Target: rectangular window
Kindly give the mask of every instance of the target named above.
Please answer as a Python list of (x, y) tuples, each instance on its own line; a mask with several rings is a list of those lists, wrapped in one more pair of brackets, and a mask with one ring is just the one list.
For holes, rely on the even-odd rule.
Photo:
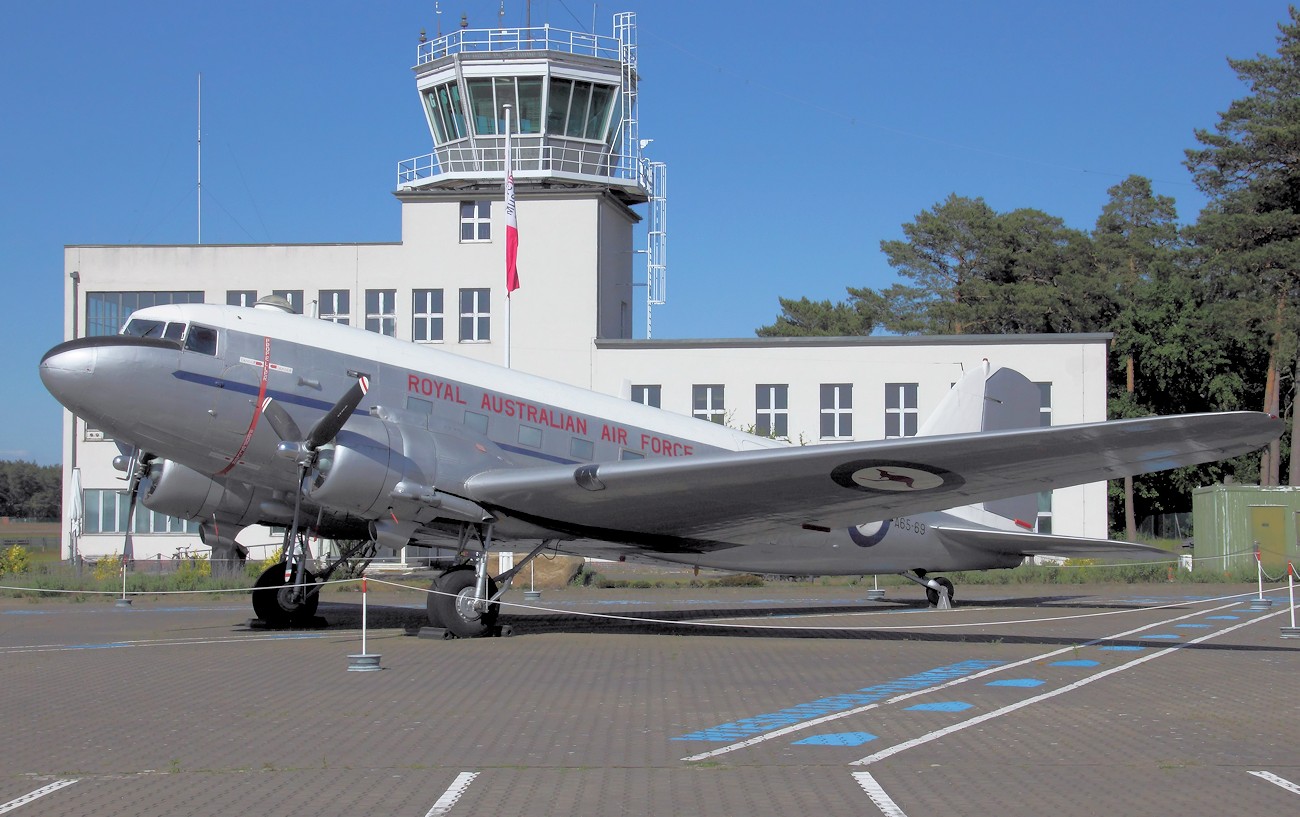
[(693, 385), (693, 416), (697, 418), (720, 424), (725, 424), (725, 411), (724, 386), (720, 384)]
[(86, 292), (86, 336), (102, 336), (119, 334), (129, 315), (136, 310), (161, 304), (202, 303), (205, 295), (202, 291), (125, 291), (121, 292)]
[(518, 432), (518, 440), (520, 444), (536, 448), (540, 448), (542, 444), (542, 429), (526, 425), (520, 425)]
[(444, 335), (444, 302), (442, 289), (414, 289), (413, 294), (413, 315), (412, 340), (418, 342), (442, 342)]
[[(125, 533), (129, 508), (129, 494), (125, 491), (98, 489), (87, 489), (83, 491), (84, 533)], [(133, 533), (185, 533), (198, 534), (200, 523), (167, 516), (151, 511), (137, 503), (132, 527)]]
[(1052, 383), (1036, 383), (1040, 393), (1040, 426), (1044, 427), (1048, 427), (1052, 425)]
[(460, 206), (460, 243), (486, 242), (491, 240), (491, 201), (484, 200), (480, 201), (461, 201)]
[(460, 289), (460, 342), (490, 342), (490, 289)]
[(227, 305), (246, 307), (250, 307), (254, 306), (257, 300), (257, 294), (255, 290), (228, 290), (226, 301)]
[(885, 388), (885, 437), (891, 438), (915, 436), (918, 425), (917, 397), (918, 385), (914, 383), (886, 383)]
[(780, 437), (788, 437), (788, 384), (761, 384), (756, 386), (756, 410), (755, 433), (761, 436)]
[(350, 325), (350, 290), (321, 290), (319, 294), (318, 315), (320, 319), (345, 325)]
[(467, 428), (481, 434), (487, 434), (489, 425), (489, 419), (487, 415), (472, 411), (466, 410), (464, 414), (464, 423)]
[(633, 385), (631, 388), (631, 401), (654, 407), (661, 408), (661, 385)]
[(304, 314), (304, 303), (303, 290), (273, 290), (272, 294), (283, 298), (288, 301), (293, 313), (301, 315)]
[(366, 307), (365, 330), (393, 337), (396, 337), (396, 321), (395, 290), (381, 290), (367, 289), (365, 295)]
[(853, 395), (852, 384), (820, 384), (820, 439), (851, 439), (853, 435)]
[(192, 323), (186, 333), (184, 344), (184, 350), (212, 356), (217, 355), (217, 339), (218, 333), (216, 329)]
[(584, 460), (592, 460), (594, 457), (594, 442), (583, 438), (573, 437), (571, 440), (571, 445), (570, 452), (571, 456)]
[(1046, 491), (1038, 493), (1038, 510), (1035, 529), (1037, 533), (1048, 534), (1052, 533), (1052, 491)]

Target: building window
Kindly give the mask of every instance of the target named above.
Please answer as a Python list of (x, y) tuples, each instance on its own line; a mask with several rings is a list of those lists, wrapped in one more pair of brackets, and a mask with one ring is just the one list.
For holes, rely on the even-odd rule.
[[(129, 494), (125, 491), (100, 489), (85, 489), (83, 493), (84, 533), (125, 533), (129, 508)], [(132, 526), (133, 533), (183, 533), (198, 534), (200, 523), (167, 516), (154, 512), (137, 503)]]
[(697, 418), (720, 424), (725, 424), (725, 413), (724, 386), (719, 384), (693, 385), (693, 416)]
[(490, 289), (460, 289), (460, 342), (490, 342)]
[(290, 305), (292, 312), (300, 315), (304, 314), (304, 295), (303, 290), (273, 290), (271, 294), (284, 298)]
[(1036, 383), (1040, 394), (1040, 426), (1044, 427), (1048, 427), (1052, 425), (1052, 383)]
[(476, 242), (485, 242), (491, 240), (491, 202), (487, 200), (479, 201), (461, 201), (460, 206), (460, 239), (461, 243)]
[(918, 420), (917, 399), (918, 385), (913, 383), (886, 383), (885, 388), (885, 437), (891, 438), (915, 436), (918, 428)]
[(392, 337), (396, 337), (396, 321), (395, 290), (379, 290), (367, 289), (365, 295), (365, 303), (366, 309), (365, 330)]
[(318, 316), (320, 319), (344, 325), (350, 325), (350, 290), (320, 290), (320, 295)]
[(853, 413), (852, 384), (821, 384), (820, 389), (820, 439), (850, 439), (853, 435)]
[(788, 437), (788, 384), (761, 384), (756, 386), (756, 412), (755, 433), (761, 436)]
[(661, 408), (661, 385), (633, 385), (631, 388), (631, 401), (654, 407)]
[(413, 316), (412, 339), (417, 342), (442, 342), (444, 335), (444, 302), (442, 289), (415, 289), (413, 293)]
[(1035, 528), (1036, 532), (1044, 534), (1048, 534), (1052, 533), (1052, 491), (1045, 491), (1038, 494), (1038, 510)]
[(228, 290), (226, 296), (226, 301), (227, 305), (244, 307), (251, 307), (255, 305), (257, 300), (257, 294), (255, 290)]
[(126, 291), (122, 292), (86, 292), (86, 336), (102, 336), (119, 334), (129, 315), (138, 309), (165, 304), (202, 303), (205, 295), (202, 291)]

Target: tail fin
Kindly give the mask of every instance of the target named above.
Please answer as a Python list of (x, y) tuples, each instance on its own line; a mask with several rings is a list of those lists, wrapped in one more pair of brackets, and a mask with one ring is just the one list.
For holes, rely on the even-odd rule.
[[(978, 367), (962, 376), (918, 431), (918, 436), (999, 431), (1040, 426), (1041, 421), (1041, 401), (1039, 388), (1022, 374), (1010, 368), (1000, 367), (993, 369), (986, 358)], [(1030, 495), (982, 503), (984, 510), (1015, 522), (1021, 526), (1032, 525), (1038, 511), (1037, 496)]]

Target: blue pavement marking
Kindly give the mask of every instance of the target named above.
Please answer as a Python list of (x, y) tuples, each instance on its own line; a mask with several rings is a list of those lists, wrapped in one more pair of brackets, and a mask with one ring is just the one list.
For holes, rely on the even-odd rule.
[(1105, 651), (1140, 651), (1146, 649), (1146, 647), (1134, 645), (1113, 645), (1111, 646), (1105, 646), (1098, 648)]
[(1214, 616), (1206, 616), (1207, 620), (1238, 620), (1240, 616), (1232, 615), (1218, 615)]
[(1201, 623), (1184, 623), (1175, 625), (1176, 628), (1194, 628), (1199, 629), (1204, 628), (1208, 628), (1212, 625)]
[(1182, 636), (1175, 634), (1145, 634), (1138, 637), (1142, 639), (1163, 640), (1176, 640), (1181, 639)]
[(1083, 659), (1078, 659), (1074, 660), (1067, 660), (1052, 662), (1049, 666), (1076, 667), (1090, 667), (1097, 666), (1101, 663), (1095, 660)]
[(957, 712), (963, 711), (972, 707), (973, 705), (965, 702), (955, 701), (950, 702), (942, 702), (916, 705), (906, 708), (905, 711)]
[(850, 746), (859, 746), (877, 739), (876, 735), (865, 732), (849, 732), (816, 736), (796, 741), (791, 745)]
[(1042, 679), (1024, 678), (1022, 679), (1007, 679), (990, 682), (985, 686), (996, 687), (1007, 687), (1030, 688), (1039, 686), (1045, 683)]
[(919, 690), (1004, 663), (999, 661), (970, 660), (938, 668), (883, 684), (860, 689), (855, 692), (823, 698), (778, 711), (747, 718), (672, 738), (672, 740), (698, 740), (724, 742), (732, 742), (833, 713), (854, 709), (898, 694)]

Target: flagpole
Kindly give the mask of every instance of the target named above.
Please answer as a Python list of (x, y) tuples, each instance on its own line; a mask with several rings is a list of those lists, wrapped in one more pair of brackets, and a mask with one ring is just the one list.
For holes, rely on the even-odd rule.
[(504, 364), (506, 368), (511, 368), (511, 292), (518, 287), (517, 274), (515, 266), (518, 240), (512, 164), (511, 141), (511, 120), (512, 106), (507, 103), (504, 107), (505, 138), (504, 143), (504, 176), (506, 293), (504, 339)]

